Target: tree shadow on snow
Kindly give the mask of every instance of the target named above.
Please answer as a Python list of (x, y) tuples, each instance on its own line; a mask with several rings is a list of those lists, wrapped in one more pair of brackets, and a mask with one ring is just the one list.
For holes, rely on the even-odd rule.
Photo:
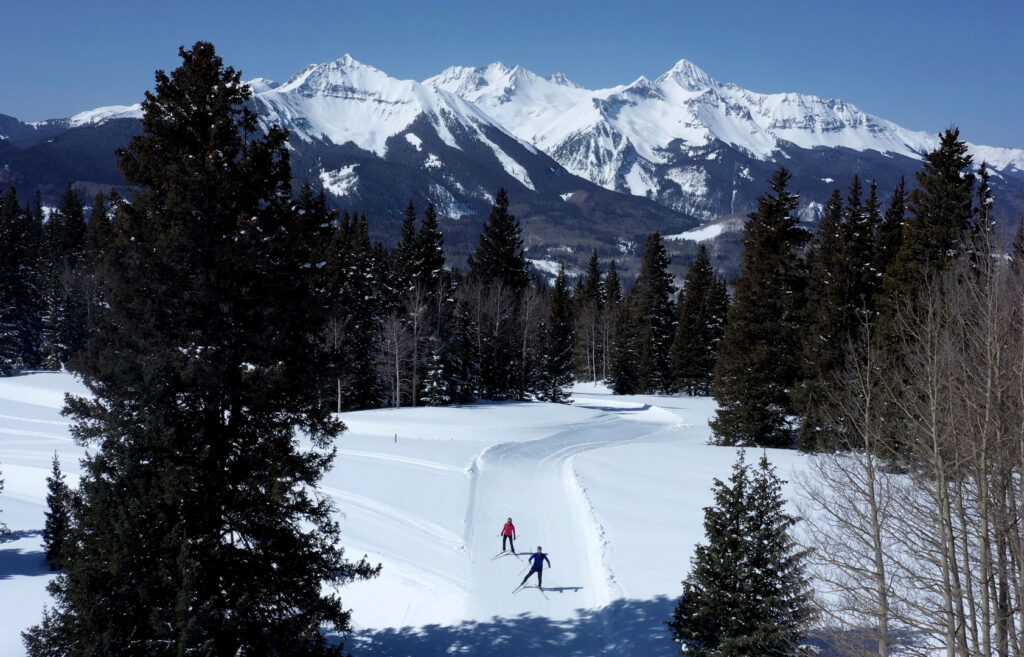
[[(39, 550), (27, 551), (14, 547), (0, 550), (0, 580), (7, 579), (16, 576), (30, 576), (47, 575), (51, 573), (43, 551)], [(42, 534), (41, 530), (24, 530), (9, 533), (0, 538), (0, 544), (7, 543)]]
[(520, 657), (524, 655), (568, 657), (592, 657), (602, 655), (614, 655), (618, 657), (653, 657), (678, 655), (678, 649), (664, 623), (670, 618), (676, 600), (663, 596), (648, 600), (617, 600), (600, 610), (577, 610), (575, 618), (561, 621), (525, 614), (512, 618), (497, 618), (484, 622), (468, 621), (455, 626), (432, 625), (419, 628), (392, 628), (355, 633), (346, 642), (346, 648), (354, 657), (383, 656), (393, 657), (453, 654), (471, 655), (475, 657)]

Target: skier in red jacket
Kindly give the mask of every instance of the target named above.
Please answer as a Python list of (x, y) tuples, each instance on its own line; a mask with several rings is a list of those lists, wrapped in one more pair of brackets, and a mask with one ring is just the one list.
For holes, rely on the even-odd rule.
[(502, 539), (502, 552), (505, 551), (506, 540), (507, 541), (512, 553), (515, 553), (514, 542), (513, 542), (516, 537), (516, 530), (511, 518), (509, 517), (503, 528), (501, 533)]

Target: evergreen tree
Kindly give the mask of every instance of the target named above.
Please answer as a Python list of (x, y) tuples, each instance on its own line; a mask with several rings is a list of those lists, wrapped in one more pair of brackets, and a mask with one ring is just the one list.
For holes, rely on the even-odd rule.
[(764, 456), (756, 469), (746, 464), (742, 450), (727, 484), (716, 478), (713, 488), (715, 504), (705, 508), (704, 524), (707, 543), (697, 546), (691, 562), (691, 571), (683, 582), (683, 594), (668, 625), (682, 653), (694, 657), (747, 657), (753, 655), (780, 657), (798, 654), (808, 625), (812, 619), (811, 594), (805, 570), (806, 553), (798, 549), (790, 531), (799, 519), (786, 513), (781, 491), (782, 483)]
[(413, 202), (410, 200), (404, 214), (401, 230), (401, 236), (392, 254), (394, 270), (398, 282), (397, 286), (400, 295), (408, 291), (415, 281), (420, 270), (418, 260), (420, 256), (419, 241), (415, 225), (416, 219), (416, 212)]
[(608, 377), (611, 388), (615, 394), (637, 394), (643, 392), (637, 356), (640, 348), (640, 331), (630, 303), (624, 301), (617, 304), (617, 315), (615, 321), (615, 328), (612, 343)]
[(757, 211), (751, 213), (742, 237), (744, 251), (740, 277), (735, 282), (735, 291), (716, 365), (713, 395), (720, 407), (711, 423), (715, 443), (783, 447), (792, 445), (791, 419), (795, 409), (791, 393), (800, 373), (800, 347), (803, 330), (802, 303), (806, 282), (802, 250), (809, 236), (793, 214), (799, 198), (787, 190), (790, 174), (783, 166), (772, 176), (770, 192), (759, 197)]
[(573, 296), (575, 308), (576, 360), (575, 370), (578, 378), (584, 381), (594, 381), (602, 378), (601, 363), (604, 357), (601, 331), (605, 298), (605, 288), (596, 248), (588, 261), (587, 271), (584, 276), (577, 279), (577, 284)]
[(371, 244), (365, 215), (354, 217), (345, 212), (328, 245), (323, 271), (324, 285), (330, 297), (329, 316), (324, 335), (329, 361), (329, 373), (334, 382), (329, 393), (338, 412), (379, 407), (384, 396), (383, 385), (377, 373), (376, 362), (379, 349), (376, 338), (385, 303), (382, 292), (384, 275), (381, 270), (384, 265)]
[(73, 187), (69, 186), (64, 194), (60, 205), (50, 216), (43, 228), (37, 268), (37, 284), (40, 294), (42, 309), (41, 321), (44, 340), (44, 355), (43, 366), (49, 369), (59, 369), (70, 360), (70, 356), (79, 346), (84, 335), (85, 309), (81, 280), (84, 276), (84, 251), (86, 230), (85, 209), (82, 200)]
[(609, 380), (611, 376), (611, 366), (614, 338), (616, 331), (616, 319), (619, 314), (623, 298), (622, 286), (618, 275), (616, 262), (612, 260), (609, 264), (608, 270), (604, 278), (604, 305), (602, 309), (600, 329), (601, 339), (601, 372), (599, 378), (603, 380)]
[(431, 354), (426, 371), (421, 399), (422, 403), (429, 406), (441, 406), (450, 404), (452, 400), (449, 379), (446, 371), (444, 359), (435, 349)]
[(47, 560), (50, 565), (51, 570), (61, 570), (64, 566), (65, 543), (69, 538), (73, 495), (61, 470), (59, 460), (55, 451), (53, 459), (51, 474), (46, 478), (47, 488), (47, 508), (43, 533), (43, 543)]
[(696, 258), (688, 269), (678, 306), (678, 319), (672, 347), (671, 363), (675, 390), (680, 390), (690, 395), (706, 395), (710, 394), (718, 348), (723, 334), (729, 301), (725, 282), (716, 277), (706, 246), (701, 245)]
[[(851, 211), (846, 221), (844, 236), (844, 262), (848, 272), (848, 289), (845, 295), (847, 310), (844, 328), (844, 338), (852, 338), (857, 326), (863, 322), (872, 323), (875, 307), (875, 299), (880, 289), (880, 281), (882, 273), (877, 267), (878, 232), (882, 221), (876, 183), (872, 181), (869, 187), (868, 197), (862, 204), (858, 203), (857, 212)], [(855, 175), (855, 183), (859, 181)]]
[(513, 215), (509, 213), (509, 200), (503, 187), (497, 194), (487, 221), (484, 226), (479, 238), (479, 244), (474, 255), (470, 257), (468, 263), (472, 277), (484, 283), (500, 283), (510, 290), (517, 293), (525, 289), (529, 282), (523, 250), (522, 229)]
[[(849, 268), (844, 260), (847, 250), (845, 241), (851, 233), (844, 224), (844, 218), (854, 213), (845, 211), (840, 193), (836, 188), (827, 202), (812, 243), (807, 266), (809, 272), (804, 311), (808, 328), (803, 335), (801, 384), (794, 391), (794, 399), (803, 417), (798, 445), (802, 450), (811, 451), (816, 447), (820, 429), (820, 416), (818, 412), (822, 382), (827, 373), (833, 371), (842, 362), (844, 351), (843, 334), (845, 329), (846, 295), (849, 289)], [(859, 184), (856, 177), (850, 192), (858, 191), (853, 209), (859, 208)]]
[(35, 283), (35, 269), (41, 225), (42, 208), (38, 203), (34, 211), (20, 207), (15, 188), (10, 188), (0, 202), (0, 376), (8, 376), (16, 371), (38, 367), (41, 361), (43, 337), (38, 289)]
[(875, 270), (883, 274), (883, 280), (899, 251), (902, 241), (907, 199), (905, 180), (902, 176), (900, 182), (894, 190), (878, 231)]
[(544, 350), (540, 384), (537, 391), (537, 397), (543, 401), (562, 403), (569, 403), (570, 394), (567, 389), (573, 382), (573, 358), (574, 336), (572, 306), (564, 265), (561, 265), (550, 297), (548, 317), (543, 331)]
[(1014, 266), (1017, 269), (1024, 265), (1024, 216), (1022, 216), (1018, 223), (1011, 246), (1011, 253)]
[(923, 167), (916, 175), (918, 186), (909, 196), (909, 215), (906, 219), (899, 250), (887, 269), (883, 283), (887, 314), (878, 319), (883, 337), (892, 331), (892, 312), (901, 304), (912, 303), (926, 280), (946, 268), (962, 247), (965, 234), (971, 226), (974, 176), (969, 170), (973, 158), (967, 153), (967, 144), (959, 139), (959, 130), (952, 128), (941, 134), (939, 147), (927, 155)]
[(992, 191), (990, 185), (990, 176), (986, 162), (982, 162), (977, 175), (979, 183), (977, 194), (977, 203), (974, 209), (973, 228), (976, 234), (982, 234), (991, 237), (995, 235), (995, 222), (992, 213), (994, 202)]
[(475, 314), (466, 298), (462, 298), (457, 303), (452, 319), (452, 325), (449, 333), (447, 357), (450, 364), (447, 371), (452, 400), (459, 403), (467, 403), (475, 400), (481, 395), (481, 370), (477, 348), (480, 329), (474, 320)]
[(446, 272), (446, 263), (444, 251), (444, 238), (439, 228), (437, 211), (433, 203), (429, 203), (425, 211), (417, 237), (417, 255), (416, 260), (418, 267), (415, 278), (432, 294), (436, 294), (439, 284), (443, 279)]
[[(179, 49), (183, 64), (170, 75), (157, 71), (155, 91), (143, 101), (143, 134), (119, 152), (121, 171), (138, 192), (131, 204), (121, 203), (113, 223), (113, 238), (99, 264), (107, 310), (83, 351), (82, 374), (93, 396), (68, 401), (75, 438), (99, 448), (85, 460), (65, 570), (54, 582), (55, 608), (25, 635), (29, 655), (340, 655), (342, 647), (327, 645), (320, 628), (349, 629), (349, 615), (335, 592), (337, 584), (377, 574), (368, 563), (345, 561), (330, 503), (313, 491), (333, 459), (332, 440), (342, 427), (317, 400), (315, 371), (323, 365), (311, 338), (325, 320), (326, 299), (316, 293), (308, 246), (324, 240), (330, 217), (299, 214), (292, 197), (286, 133), (274, 126), (258, 136), (256, 116), (243, 105), (252, 95), (237, 72), (223, 65), (210, 43), (198, 42), (191, 50)], [(310, 437), (311, 447), (299, 449), (297, 431)]]
[(648, 235), (637, 281), (630, 294), (629, 303), (633, 305), (639, 333), (638, 371), (640, 392), (649, 393), (665, 392), (671, 390), (673, 378), (670, 367), (670, 353), (675, 330), (675, 312), (671, 299), (674, 293), (673, 278), (668, 269), (670, 261), (659, 232)]

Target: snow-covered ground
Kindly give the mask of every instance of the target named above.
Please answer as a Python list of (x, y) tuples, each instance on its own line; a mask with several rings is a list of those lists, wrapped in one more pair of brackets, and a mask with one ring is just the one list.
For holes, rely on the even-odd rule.
[[(693, 546), (703, 539), (703, 508), (712, 502), (712, 478), (729, 476), (736, 450), (706, 445), (714, 402), (706, 398), (611, 395), (605, 388), (583, 383), (574, 389), (574, 404), (486, 403), (450, 408), (385, 409), (344, 414), (348, 429), (338, 442), (338, 458), (321, 489), (337, 501), (347, 554), (384, 564), (380, 578), (343, 588), (342, 598), (352, 610), (357, 633), (346, 642), (353, 655), (601, 655), (676, 655), (665, 626), (688, 569)], [(40, 547), (45, 508), (45, 482), (55, 450), (73, 484), (84, 449), (75, 445), (60, 414), (64, 391), (83, 393), (83, 387), (67, 374), (42, 373), (0, 379), (0, 470), (6, 482), (0, 498), (0, 518), (14, 533), (0, 548), (0, 655), (23, 655), (19, 632), (40, 620), (50, 574)], [(542, 545), (552, 566), (544, 571), (544, 593), (532, 587), (511, 593), (526, 572), (526, 554)], [(511, 515), (518, 531), (517, 556), (499, 556), (502, 524)], [(802, 466), (802, 455), (770, 450), (769, 457), (785, 479)]]

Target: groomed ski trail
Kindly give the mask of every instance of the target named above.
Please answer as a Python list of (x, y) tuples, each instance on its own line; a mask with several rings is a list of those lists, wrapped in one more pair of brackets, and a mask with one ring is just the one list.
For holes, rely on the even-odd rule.
[[(642, 404), (624, 404), (608, 407), (585, 398), (576, 402), (579, 407), (601, 408), (602, 414), (597, 420), (570, 426), (552, 435), (533, 441), (496, 444), (478, 455), (474, 462), (465, 539), (469, 549), (468, 598), (467, 609), (473, 618), (512, 617), (528, 612), (556, 619), (572, 618), (578, 609), (603, 607), (619, 596), (611, 576), (602, 562), (603, 547), (593, 512), (580, 493), (579, 485), (571, 466), (571, 457), (586, 451), (644, 439), (677, 425), (677, 417)], [(544, 587), (562, 589), (549, 597), (509, 595), (530, 569), (524, 554), (532, 553), (540, 545), (549, 556), (552, 565), (544, 568)], [(500, 530), (506, 518), (511, 516), (517, 529), (516, 551), (524, 556), (522, 560), (491, 560), (501, 545)], [(536, 586), (536, 574), (527, 583)]]

